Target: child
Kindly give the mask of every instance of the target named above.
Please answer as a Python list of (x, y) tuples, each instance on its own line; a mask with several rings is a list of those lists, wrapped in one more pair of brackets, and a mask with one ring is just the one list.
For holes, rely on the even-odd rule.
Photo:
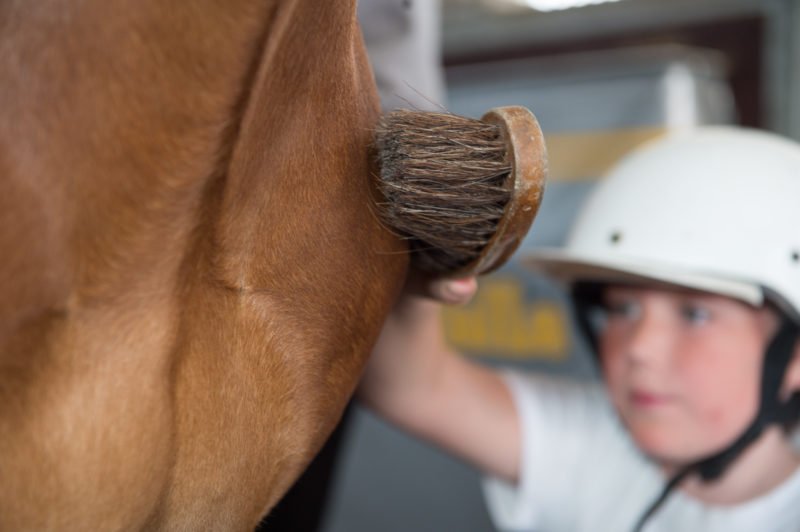
[[(539, 252), (528, 260), (530, 265), (567, 281), (580, 325), (597, 352), (605, 386), (499, 372), (470, 362), (446, 347), (440, 324), (438, 303), (407, 291), (385, 326), (358, 392), (363, 401), (391, 422), (458, 455), (486, 473), (485, 492), (492, 517), (500, 529), (554, 531), (721, 531), (797, 532), (800, 528), (800, 461), (787, 432), (798, 417), (800, 390), (800, 145), (765, 133), (729, 128), (710, 128), (657, 140), (627, 158), (598, 187), (578, 217), (565, 249)], [(441, 302), (466, 302), (475, 290), (474, 279), (436, 283), (431, 290)]]

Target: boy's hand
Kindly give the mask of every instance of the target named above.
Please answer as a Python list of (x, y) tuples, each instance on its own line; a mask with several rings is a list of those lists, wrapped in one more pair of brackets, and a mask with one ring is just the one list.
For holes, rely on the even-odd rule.
[(409, 275), (404, 291), (404, 295), (420, 296), (450, 305), (465, 305), (474, 297), (478, 287), (477, 278), (473, 276), (457, 279), (451, 279), (433, 278), (428, 275), (414, 272)]

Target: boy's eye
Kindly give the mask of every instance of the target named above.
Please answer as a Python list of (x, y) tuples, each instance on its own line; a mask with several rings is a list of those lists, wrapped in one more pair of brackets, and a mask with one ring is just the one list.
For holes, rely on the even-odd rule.
[(635, 319), (640, 314), (640, 310), (639, 306), (636, 302), (628, 300), (621, 300), (617, 301), (610, 301), (606, 304), (605, 309), (609, 318)]
[(687, 322), (691, 324), (701, 324), (706, 322), (710, 319), (711, 315), (708, 309), (692, 303), (682, 305), (680, 310), (682, 318)]

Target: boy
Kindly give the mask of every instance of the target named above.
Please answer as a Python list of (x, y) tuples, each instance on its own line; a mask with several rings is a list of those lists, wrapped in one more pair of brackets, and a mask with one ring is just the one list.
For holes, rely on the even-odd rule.
[[(529, 263), (569, 283), (580, 325), (597, 351), (605, 386), (560, 382), (489, 369), (467, 361), (446, 347), (438, 318), (439, 304), (410, 294), (400, 299), (379, 340), (360, 388), (360, 398), (388, 420), (456, 454), (488, 474), (485, 490), (492, 518), (501, 529), (556, 531), (800, 531), (800, 460), (789, 439), (788, 428), (797, 420), (800, 391), (800, 204), (800, 146), (770, 134), (728, 128), (711, 128), (656, 141), (625, 159), (597, 189), (579, 215), (565, 249), (538, 252)], [(476, 284), (470, 279), (437, 283), (430, 290), (441, 302), (464, 302), (472, 296)]]

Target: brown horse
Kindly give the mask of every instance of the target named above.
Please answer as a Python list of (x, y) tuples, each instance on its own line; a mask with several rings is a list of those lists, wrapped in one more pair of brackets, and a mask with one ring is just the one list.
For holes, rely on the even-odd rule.
[(406, 246), (380, 226), (369, 208), (373, 193), (368, 148), (379, 105), (355, 17), (355, 1), (243, 0), (180, 2), (169, 0), (6, 0), (0, 4), (0, 295), (0, 530), (248, 530), (279, 499), (317, 450), (338, 419), (407, 270)]

